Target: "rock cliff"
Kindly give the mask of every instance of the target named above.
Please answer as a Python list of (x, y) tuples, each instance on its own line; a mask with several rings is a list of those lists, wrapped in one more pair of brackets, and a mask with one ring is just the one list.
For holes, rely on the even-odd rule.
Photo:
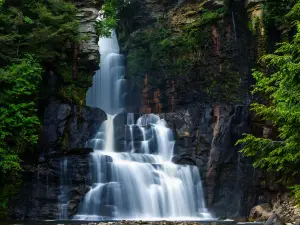
[[(38, 145), (39, 155), (36, 162), (28, 165), (23, 165), (24, 171), (22, 175), (24, 181), (18, 195), (11, 199), (9, 210), (9, 217), (16, 219), (57, 219), (62, 218), (61, 214), (62, 210), (61, 198), (68, 198), (64, 200), (69, 204), (66, 210), (66, 215), (71, 216), (75, 214), (77, 209), (77, 205), (89, 189), (88, 182), (90, 176), (89, 171), (89, 153), (94, 149), (85, 148), (85, 143), (96, 135), (99, 127), (106, 118), (106, 114), (101, 110), (84, 107), (63, 103), (58, 100), (52, 100), (45, 111), (43, 123), (43, 131)], [(62, 192), (62, 188), (66, 188), (64, 196), (60, 196)], [(60, 180), (64, 177), (67, 180)]]
[[(267, 132), (267, 127), (263, 125), (255, 126), (249, 111), (250, 98), (248, 92), (252, 83), (251, 70), (261, 53), (260, 40), (254, 37), (249, 29), (248, 18), (253, 19), (262, 15), (258, 6), (259, 0), (237, 1), (198, 0), (192, 1), (162, 0), (132, 0), (130, 4), (120, 12), (120, 22), (117, 30), (122, 51), (127, 57), (128, 77), (132, 84), (127, 103), (127, 111), (137, 113), (156, 113), (166, 120), (176, 137), (175, 154), (173, 158), (174, 163), (197, 165), (200, 169), (205, 189), (207, 206), (219, 218), (248, 218), (252, 207), (259, 204), (273, 203), (275, 212), (289, 217), (283, 212), (290, 201), (286, 199), (274, 201), (275, 196), (282, 188), (265, 188), (263, 182), (268, 175), (254, 169), (251, 164), (251, 159), (243, 157), (235, 143), (244, 133), (253, 130), (260, 133)], [(38, 147), (39, 151), (38, 159), (35, 166), (24, 165), (25, 170), (23, 174), (25, 181), (19, 195), (12, 199), (9, 210), (12, 218), (23, 219), (50, 219), (61, 218), (64, 211), (69, 218), (76, 213), (80, 201), (89, 188), (89, 160), (88, 153), (93, 149), (85, 148), (84, 144), (95, 135), (100, 125), (106, 118), (105, 112), (100, 110), (68, 103), (53, 96), (47, 99), (43, 113), (43, 129)], [(78, 66), (92, 74), (97, 69), (99, 56), (96, 33), (93, 24), (98, 15), (97, 4), (93, 1), (73, 1), (79, 8), (78, 17), (81, 21), (80, 32), (91, 37), (78, 47)], [(116, 150), (124, 148), (126, 113), (116, 116), (115, 123), (121, 126), (116, 128)], [(48, 80), (46, 86), (55, 88), (57, 79), (53, 75), (53, 80)], [(62, 188), (68, 198), (61, 199)], [(64, 184), (73, 188), (65, 189)], [(69, 206), (62, 211), (65, 203)], [(182, 45), (182, 48), (173, 47)], [(60, 179), (67, 176), (66, 180)]]
[(83, 69), (89, 72), (90, 75), (93, 75), (94, 71), (96, 71), (99, 67), (99, 57), (98, 36), (96, 32), (95, 26), (95, 22), (99, 14), (99, 9), (102, 2), (92, 1), (81, 1), (73, 0), (72, 2), (77, 6), (78, 10), (77, 17), (80, 22), (79, 30), (82, 35), (83, 36), (88, 38), (84, 41), (82, 41), (78, 48), (78, 62), (79, 68)]
[[(119, 38), (124, 53), (128, 55), (128, 77), (136, 81), (136, 88), (140, 88), (141, 96), (141, 103), (140, 112), (147, 113), (159, 113), (174, 131), (176, 138), (176, 154), (172, 161), (181, 164), (191, 164), (196, 165), (200, 168), (204, 182), (208, 207), (219, 217), (244, 218), (248, 217), (250, 210), (257, 202), (256, 186), (257, 182), (255, 171), (252, 167), (250, 159), (246, 159), (239, 153), (239, 149), (235, 144), (242, 134), (250, 130), (250, 118), (248, 109), (249, 101), (248, 88), (251, 83), (251, 70), (256, 58), (255, 42), (249, 32), (247, 25), (247, 10), (243, 1), (238, 1), (225, 3), (220, 1), (145, 1), (147, 2), (133, 1), (134, 6), (139, 9), (131, 17), (121, 21), (119, 29)], [(172, 45), (167, 49), (158, 49), (161, 43), (173, 42), (176, 37), (183, 39), (188, 42), (192, 36), (185, 37), (183, 32), (197, 32), (197, 42), (191, 42), (197, 49), (190, 52), (193, 58), (198, 59), (189, 67), (182, 67), (172, 63), (170, 68), (167, 68), (169, 61), (165, 62), (165, 67), (147, 67), (143, 64), (139, 63), (141, 67), (145, 66), (145, 70), (135, 69), (136, 55), (140, 56), (140, 49), (149, 49), (153, 51), (171, 51)], [(161, 38), (152, 34), (150, 27), (154, 27), (159, 32), (171, 33), (171, 36), (166, 35), (157, 43), (154, 50), (152, 44), (147, 45), (147, 38), (141, 34), (145, 33), (152, 38)], [(185, 54), (189, 47), (185, 46), (184, 51), (177, 49), (174, 54)], [(173, 76), (172, 69), (173, 65), (179, 74)], [(181, 55), (176, 55), (175, 60), (181, 59)], [(181, 67), (187, 70), (180, 71)], [(159, 27), (164, 23), (164, 28)], [(159, 53), (156, 57), (162, 57)]]
[[(9, 203), (8, 208), (8, 214), (10, 218), (19, 219), (58, 219), (70, 217), (76, 213), (78, 204), (85, 194), (89, 189), (88, 182), (90, 178), (89, 169), (89, 153), (94, 149), (85, 148), (86, 142), (94, 137), (103, 121), (106, 120), (106, 114), (101, 110), (88, 107), (82, 105), (76, 104), (71, 100), (61, 96), (60, 89), (70, 81), (53, 71), (45, 73), (40, 92), (39, 113), (42, 124), (41, 134), (35, 155), (31, 155), (31, 159), (26, 159), (22, 165), (24, 169), (21, 176), (23, 181), (18, 195), (13, 197)], [(80, 22), (79, 30), (82, 36), (86, 37), (79, 46), (74, 46), (74, 66), (86, 76), (92, 76), (98, 68), (99, 57), (98, 40), (94, 24), (98, 15), (98, 11), (100, 2), (90, 1), (81, 1), (73, 0), (74, 4), (78, 7), (78, 12), (77, 16)], [(72, 89), (72, 95), (76, 95), (76, 91)], [(61, 196), (62, 190), (64, 190), (65, 195)], [(65, 209), (61, 209), (67, 205), (69, 206)], [(79, 77), (85, 81), (85, 77)], [(61, 215), (63, 211), (66, 215)], [(64, 181), (61, 177), (65, 177)]]
[(187, 1), (162, 1), (150, 0), (144, 1), (134, 0), (130, 6), (120, 13), (121, 19), (118, 29), (118, 35), (123, 53), (127, 55), (128, 78), (134, 81), (134, 90), (140, 98), (140, 104), (133, 107), (129, 110), (144, 113), (159, 113), (173, 130), (177, 140), (176, 145), (176, 154), (172, 160), (177, 163), (197, 165), (201, 171), (205, 186), (208, 207), (219, 217), (226, 218), (248, 218), (251, 208), (258, 204), (270, 202), (274, 193), (287, 191), (278, 187), (272, 190), (265, 188), (262, 181), (269, 175), (253, 168), (251, 160), (239, 153), (240, 147), (234, 145), (244, 132), (254, 131), (262, 134), (268, 131), (265, 125), (255, 122), (249, 110), (251, 98), (248, 92), (253, 82), (250, 70), (255, 67), (257, 59), (265, 52), (265, 32), (263, 26), (259, 24), (255, 34), (251, 27), (255, 27), (262, 18), (261, 1), (223, 1), (209, 0)]

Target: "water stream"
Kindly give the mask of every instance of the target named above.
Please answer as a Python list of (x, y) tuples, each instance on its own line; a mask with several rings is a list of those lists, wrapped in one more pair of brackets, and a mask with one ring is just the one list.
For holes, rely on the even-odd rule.
[(141, 115), (137, 120), (132, 112), (127, 115), (127, 121), (124, 125), (126, 133), (131, 133), (124, 138), (124, 150), (120, 152), (115, 151), (114, 119), (118, 113), (123, 112), (123, 98), (126, 88), (126, 82), (124, 78), (124, 57), (119, 54), (119, 48), (116, 36), (113, 32), (112, 38), (101, 38), (99, 42), (101, 57), (100, 69), (94, 77), (93, 85), (87, 93), (87, 104), (93, 107), (99, 107), (107, 113), (108, 119), (103, 123), (94, 139), (90, 140), (86, 145), (95, 149), (91, 156), (91, 189), (85, 196), (79, 207), (78, 213), (72, 219), (79, 220), (118, 220), (122, 219), (135, 220), (202, 220), (213, 219), (205, 206), (201, 178), (197, 167), (191, 166), (177, 165), (171, 162), (175, 142), (171, 130), (166, 126), (166, 122), (154, 114), (146, 115)]
[(60, 193), (58, 201), (60, 210), (59, 210), (60, 212), (58, 216), (58, 219), (62, 220), (64, 219), (68, 219), (68, 202), (69, 198), (68, 194), (70, 182), (69, 184), (68, 180), (68, 176), (67, 172), (68, 166), (68, 161), (66, 158), (62, 158), (60, 164), (60, 172), (61, 170), (60, 179)]

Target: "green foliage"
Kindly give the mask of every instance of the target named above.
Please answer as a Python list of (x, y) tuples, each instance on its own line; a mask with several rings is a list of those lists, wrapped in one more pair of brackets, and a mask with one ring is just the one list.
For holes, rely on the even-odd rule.
[(22, 55), (21, 52), (29, 52), (34, 54), (40, 60), (48, 63), (60, 58), (66, 57), (66, 50), (70, 48), (70, 44), (79, 41), (78, 30), (79, 23), (76, 18), (76, 8), (72, 4), (62, 0), (49, 0), (46, 2), (42, 0), (26, 0), (25, 2), (21, 1), (10, 1), (5, 3), (2, 7), (0, 15), (0, 47), (0, 65), (5, 65), (9, 63), (17, 61)]
[(80, 105), (84, 105), (85, 103), (85, 98), (87, 90), (92, 84), (92, 82), (93, 76), (92, 76), (88, 74), (87, 75), (85, 71), (78, 71), (77, 79), (74, 79), (73, 74), (73, 68), (70, 66), (66, 65), (65, 67), (60, 67), (58, 71), (57, 72), (61, 75), (62, 81), (62, 85), (59, 89), (57, 95), (63, 100), (69, 103), (77, 104)]
[[(19, 188), (21, 184), (21, 180), (18, 178), (19, 179), (14, 178), (17, 176), (15, 175), (13, 180), (7, 177), (3, 178), (3, 182), (4, 181), (7, 183), (1, 187), (0, 192), (0, 218), (5, 218), (6, 216), (5, 211), (7, 207), (8, 202), (10, 197), (18, 192)], [(0, 177), (0, 183), (1, 181), (1, 175)]]
[(61, 98), (67, 102), (80, 105), (84, 105), (85, 103), (86, 91), (87, 90), (76, 86), (75, 84), (70, 84), (72, 85), (69, 85), (61, 87), (58, 93), (58, 94)]
[(295, 197), (296, 201), (299, 207), (300, 205), (300, 185), (295, 185), (290, 188), (292, 191)]
[(23, 152), (27, 148), (32, 148), (37, 143), (38, 137), (38, 129), (40, 124), (36, 114), (36, 106), (35, 101), (37, 89), (41, 79), (42, 68), (40, 66), (32, 56), (28, 55), (20, 61), (20, 63), (15, 64), (5, 69), (0, 70), (0, 117), (0, 171), (7, 173), (16, 170), (20, 170), (18, 154)]
[(129, 52), (128, 57), (128, 72), (129, 76), (141, 75), (150, 70), (160, 71), (167, 76), (179, 76), (183, 74), (192, 67), (198, 58), (197, 55), (197, 51), (205, 42), (205, 33), (200, 33), (198, 29), (191, 26), (189, 27), (184, 27), (182, 33), (174, 33), (169, 26), (168, 22), (162, 18), (157, 25), (149, 28), (137, 34), (135, 38), (135, 46), (132, 51)]
[(85, 73), (85, 71), (78, 71), (77, 79), (74, 79), (73, 74), (73, 70), (72, 66), (66, 64), (64, 67), (59, 67), (57, 71), (61, 76), (63, 80), (63, 83), (65, 86), (73, 84), (78, 87), (87, 89), (88, 88), (92, 85), (92, 80), (93, 76), (90, 75)]
[(36, 104), (37, 88), (41, 80), (42, 69), (39, 63), (31, 55), (27, 55), (19, 61), (19, 62), (0, 70), (0, 184), (2, 184), (0, 190), (0, 218), (4, 216), (6, 204), (10, 196), (16, 193), (20, 184), (19, 173), (22, 169), (20, 165), (21, 161), (19, 155), (23, 153), (27, 150), (33, 150), (37, 142), (40, 123), (36, 114), (37, 109)]
[(128, 73), (130, 76), (134, 76), (141, 77), (145, 74), (150, 70), (150, 56), (149, 51), (141, 47), (137, 47), (128, 54), (127, 58), (128, 64), (127, 63), (128, 69)]
[[(146, 74), (151, 74), (148, 78), (151, 85), (160, 84), (165, 79), (183, 79), (187, 80), (191, 79), (198, 81), (198, 88), (210, 96), (221, 92), (223, 97), (231, 100), (236, 96), (236, 92), (239, 81), (240, 74), (236, 71), (232, 63), (225, 60), (222, 63), (222, 75), (219, 71), (219, 67), (206, 69), (200, 66), (207, 64), (206, 60), (210, 53), (213, 45), (212, 40), (212, 24), (223, 17), (226, 12), (226, 8), (218, 8), (214, 10), (204, 9), (202, 5), (197, 5), (199, 13), (192, 17), (194, 21), (180, 26), (176, 26), (176, 30), (169, 20), (164, 17), (159, 18), (156, 24), (148, 27), (135, 33), (131, 41), (127, 58), (128, 72), (128, 76), (133, 77), (136, 82), (142, 84), (142, 77)], [(190, 6), (186, 9), (182, 9), (181, 14), (192, 12), (194, 13), (192, 6), (197, 7), (194, 5)]]
[[(260, 6), (263, 10), (263, 22), (265, 27), (267, 31), (275, 27), (279, 27), (285, 23), (287, 22), (288, 18), (284, 16), (290, 11), (290, 10), (297, 0), (267, 0)], [(297, 15), (295, 13), (291, 12), (293, 15)], [(293, 8), (294, 11), (297, 8)]]
[(25, 22), (29, 24), (33, 24), (34, 23), (33, 20), (26, 16), (25, 15), (24, 20)]
[(118, 11), (127, 4), (126, 1), (122, 0), (105, 0), (100, 11), (100, 20), (96, 22), (96, 28), (97, 34), (101, 37), (109, 37), (111, 34), (112, 30), (116, 28), (117, 27), (118, 19)]
[[(254, 166), (270, 171), (278, 171), (282, 176), (282, 181), (289, 182), (293, 176), (300, 174), (300, 129), (300, 96), (299, 92), (300, 86), (300, 81), (299, 77), (300, 71), (300, 11), (298, 10), (300, 6), (299, 0), (285, 19), (297, 18), (294, 22), (297, 29), (297, 33), (291, 41), (278, 44), (278, 48), (275, 53), (263, 56), (261, 62), (265, 71), (254, 71), (254, 77), (257, 82), (254, 87), (253, 93), (257, 94), (264, 97), (261, 101), (252, 104), (252, 110), (264, 120), (271, 121), (278, 132), (278, 136), (272, 137), (257, 137), (251, 134), (247, 135), (237, 143), (243, 145), (242, 152), (247, 156), (254, 157), (255, 161)], [(299, 187), (297, 187), (296, 192), (299, 198)]]
[(191, 27), (199, 27), (204, 25), (208, 23), (210, 23), (223, 17), (224, 13), (226, 13), (226, 9), (224, 8), (219, 8), (214, 11), (211, 11), (207, 9), (204, 9), (203, 8), (201, 17), (198, 17), (198, 19), (190, 25), (188, 26)]
[[(37, 114), (37, 94), (42, 90), (38, 89), (43, 71), (47, 72), (54, 71), (58, 74), (66, 68), (69, 68), (69, 77), (73, 74), (74, 56), (72, 46), (79, 43), (83, 38), (78, 34), (79, 22), (76, 17), (77, 9), (71, 2), (64, 0), (23, 0), (25, 1), (12, 0), (8, 1), (0, 0), (0, 68), (0, 111), (0, 203), (0, 218), (3, 214), (8, 198), (16, 192), (20, 178), (21, 164), (22, 156), (30, 151), (34, 151), (38, 138), (40, 124)], [(70, 79), (64, 82), (64, 87), (69, 85), (73, 86), (78, 85), (86, 90), (87, 86), (91, 83), (90, 76), (83, 75), (81, 71), (77, 73), (83, 76), (74, 82)]]

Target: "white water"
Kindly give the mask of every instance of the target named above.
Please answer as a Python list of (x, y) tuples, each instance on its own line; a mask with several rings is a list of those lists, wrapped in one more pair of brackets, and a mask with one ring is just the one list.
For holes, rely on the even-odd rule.
[[(91, 188), (84, 198), (74, 219), (81, 220), (112, 220), (117, 219), (140, 220), (202, 220), (213, 219), (205, 207), (201, 179), (198, 167), (177, 165), (171, 162), (175, 142), (171, 131), (166, 125), (165, 121), (153, 114), (141, 116), (136, 122), (132, 113), (127, 115), (126, 132), (130, 132), (126, 141), (124, 152), (115, 152), (114, 141), (114, 118), (116, 114), (122, 111), (123, 103), (121, 98), (124, 94), (124, 59), (119, 53), (119, 48), (115, 34), (110, 38), (100, 39), (101, 63), (101, 70), (95, 74), (93, 87), (88, 91), (87, 102), (90, 106), (102, 108), (108, 115), (108, 119), (102, 125), (94, 139), (89, 141), (88, 145), (93, 147), (94, 151), (91, 155)], [(135, 144), (140, 147), (135, 148)]]
[(88, 90), (86, 100), (86, 104), (90, 106), (100, 108), (110, 115), (115, 115), (121, 112), (123, 107), (123, 97), (125, 93), (126, 85), (126, 81), (124, 78), (125, 71), (124, 64), (124, 56), (119, 53), (119, 47), (115, 32), (114, 31), (111, 38), (100, 38), (99, 43), (101, 58), (100, 66), (100, 70), (96, 72), (95, 76), (93, 78), (93, 86)]
[(68, 176), (67, 172), (68, 166), (68, 161), (65, 157), (64, 159), (61, 159), (60, 166), (60, 189), (60, 194), (58, 199), (58, 203), (60, 210), (59, 209), (60, 213), (57, 218), (61, 220), (69, 218), (68, 217), (68, 202), (69, 198), (68, 193), (69, 189)]

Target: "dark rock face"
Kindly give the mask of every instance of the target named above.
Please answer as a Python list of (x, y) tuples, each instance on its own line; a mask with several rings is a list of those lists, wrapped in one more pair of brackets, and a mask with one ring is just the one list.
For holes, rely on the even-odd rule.
[(281, 220), (279, 216), (277, 214), (273, 214), (266, 222), (265, 225), (284, 225), (284, 224)]
[[(214, 0), (210, 1), (199, 0), (197, 1), (184, 1), (180, 5), (178, 1), (155, 1), (157, 0), (146, 1), (134, 0), (131, 6), (122, 18), (118, 29), (121, 48), (125, 54), (128, 54), (128, 76), (133, 76), (137, 87), (142, 87), (140, 98), (142, 101), (141, 112), (146, 113), (150, 113), (173, 112), (179, 109), (187, 109), (191, 105), (207, 103), (209, 104), (230, 102), (234, 99), (241, 104), (248, 104), (247, 93), (251, 68), (255, 60), (256, 55), (255, 45), (251, 34), (248, 29), (247, 12), (243, 1), (230, 1), (230, 6), (221, 1)], [(194, 66), (183, 72), (179, 70), (177, 75), (170, 75), (170, 70), (162, 68), (154, 69), (136, 70), (134, 65), (143, 68), (135, 56), (139, 50), (144, 48), (148, 51), (144, 46), (146, 41), (143, 37), (143, 33), (151, 33), (150, 26), (154, 29), (160, 30), (162, 22), (158, 22), (163, 18), (168, 21), (168, 26), (163, 28), (175, 37), (179, 34), (185, 32), (185, 28), (204, 16), (202, 10), (213, 11), (221, 8), (222, 9), (229, 8), (228, 13), (220, 18), (209, 22), (202, 26), (194, 28), (201, 31), (201, 36), (203, 45), (197, 47), (199, 50), (199, 57), (195, 55), (196, 61)], [(134, 7), (139, 10), (133, 10)]]
[(161, 114), (160, 116), (166, 120), (168, 124), (174, 131), (176, 138), (175, 156), (173, 158), (173, 162), (180, 164), (189, 164), (196, 165), (200, 168), (207, 198), (208, 207), (219, 217), (236, 217), (234, 218), (248, 217), (251, 208), (255, 205), (257, 197), (256, 191), (257, 179), (253, 168), (250, 161), (246, 159), (238, 152), (240, 148), (235, 146), (236, 141), (240, 138), (243, 133), (249, 131), (249, 115), (247, 106), (219, 105), (213, 105), (203, 104), (193, 108), (172, 113)]
[(81, 1), (73, 0), (72, 2), (76, 5), (79, 10), (77, 17), (80, 23), (79, 28), (80, 33), (85, 36), (90, 37), (86, 40), (81, 42), (80, 46), (78, 46), (79, 50), (78, 55), (78, 63), (80, 68), (91, 73), (91, 75), (99, 68), (98, 61), (100, 57), (98, 43), (98, 36), (95, 28), (95, 24), (101, 4), (93, 0)]
[(249, 217), (253, 220), (258, 221), (263, 220), (261, 221), (266, 221), (272, 214), (272, 209), (270, 204), (268, 203), (264, 203), (266, 204), (261, 204), (251, 209)]
[(67, 168), (65, 176), (69, 184), (72, 184), (72, 188), (68, 189), (66, 193), (68, 197), (68, 207), (67, 212), (70, 217), (76, 213), (76, 207), (86, 193), (89, 189), (88, 183), (89, 177), (89, 155), (75, 155), (71, 156), (52, 158), (51, 160), (39, 164), (35, 167), (28, 167), (24, 174), (27, 178), (22, 186), (22, 188), (18, 195), (11, 200), (8, 212), (11, 219), (59, 219), (61, 211), (59, 201), (61, 190), (61, 176), (63, 172), (63, 161), (67, 159)]
[(44, 113), (43, 128), (38, 147), (39, 153), (38, 161), (37, 165), (24, 166), (23, 178), (24, 182), (18, 195), (11, 199), (9, 206), (9, 217), (16, 219), (57, 219), (61, 217), (62, 210), (60, 202), (62, 185), (69, 188), (64, 188), (64, 198), (68, 203), (67, 214), (69, 218), (76, 213), (80, 201), (89, 189), (88, 182), (90, 178), (89, 169), (89, 153), (94, 150), (90, 148), (85, 148), (85, 143), (95, 136), (101, 123), (106, 119), (106, 115), (102, 110), (98, 109), (67, 104), (53, 98), (49, 103)]
[(50, 102), (44, 113), (43, 125), (43, 129), (40, 140), (39, 147), (43, 158), (43, 155), (48, 156), (70, 151), (75, 148), (84, 148), (86, 142), (94, 137), (100, 126), (103, 121), (106, 120), (106, 114), (102, 110), (94, 108), (82, 107), (63, 103), (59, 100), (52, 99)]
[[(70, 188), (65, 190), (67, 198), (68, 207), (66, 211), (69, 218), (75, 214), (79, 202), (89, 189), (88, 185), (89, 175), (89, 154), (93, 149), (85, 147), (86, 142), (94, 137), (103, 121), (106, 120), (106, 114), (101, 110), (88, 107), (71, 104), (57, 99), (59, 89), (62, 85), (62, 78), (53, 71), (49, 71), (45, 75), (40, 91), (41, 99), (39, 103), (39, 116), (42, 122), (41, 134), (37, 148), (37, 154), (30, 160), (23, 165), (24, 171), (22, 175), (23, 181), (19, 194), (10, 200), (8, 213), (10, 217), (16, 219), (53, 219), (60, 218), (62, 210), (60, 207), (62, 184), (69, 184)], [(77, 70), (85, 72), (88, 75), (93, 75), (94, 71), (99, 68), (98, 63), (99, 58), (98, 39), (94, 25), (98, 16), (99, 7), (104, 1), (96, 1), (92, 0), (82, 1), (73, 0), (78, 9), (79, 31), (82, 35), (90, 37), (89, 39), (81, 42), (79, 46), (74, 46), (74, 55), (79, 61), (75, 63), (78, 67)], [(63, 176), (67, 180), (61, 180)]]
[[(127, 22), (131, 24), (129, 32), (125, 24), (121, 24), (118, 29), (121, 49), (130, 56), (130, 52), (140, 48), (139, 43), (139, 34), (155, 24), (161, 18), (167, 18), (169, 32), (182, 32), (181, 28), (193, 23), (201, 13), (201, 8), (205, 7), (208, 11), (212, 11), (216, 8), (223, 7), (228, 8), (228, 13), (221, 18), (196, 28), (203, 31), (205, 45), (200, 50), (202, 57), (197, 63), (196, 67), (177, 77), (168, 76), (163, 70), (155, 71), (147, 71), (147, 74), (136, 74), (135, 81), (142, 81), (142, 100), (140, 112), (147, 113), (159, 113), (173, 130), (176, 140), (175, 156), (171, 159), (174, 163), (197, 165), (201, 172), (204, 183), (208, 206), (217, 216), (222, 217), (247, 218), (252, 207), (261, 202), (260, 195), (264, 195), (260, 189), (259, 180), (261, 175), (255, 172), (250, 160), (239, 153), (240, 147), (235, 145), (236, 141), (245, 133), (250, 131), (250, 122), (248, 109), (249, 101), (248, 90), (251, 83), (251, 70), (257, 58), (257, 47), (248, 28), (247, 8), (244, 1), (229, 1), (225, 4), (221, 1), (184, 1), (180, 4), (176, 1), (158, 1), (154, 0), (144, 1), (136, 0), (132, 2), (139, 9), (133, 12)], [(205, 91), (212, 82), (217, 82), (210, 94)]]

